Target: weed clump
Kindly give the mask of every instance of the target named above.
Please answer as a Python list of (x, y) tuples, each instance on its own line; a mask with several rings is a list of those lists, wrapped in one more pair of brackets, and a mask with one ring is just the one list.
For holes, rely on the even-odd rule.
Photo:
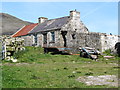
[(86, 75), (93, 75), (93, 72), (88, 72), (86, 73), (84, 74)]
[(76, 76), (73, 74), (71, 75), (69, 75), (68, 78), (74, 78)]

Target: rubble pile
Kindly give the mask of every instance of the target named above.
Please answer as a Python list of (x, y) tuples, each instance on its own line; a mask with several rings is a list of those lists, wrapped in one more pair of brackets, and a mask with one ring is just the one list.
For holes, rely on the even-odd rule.
[(16, 53), (17, 52), (25, 49), (24, 46), (24, 39), (19, 38), (15, 38), (4, 36), (2, 38), (1, 36), (2, 42), (2, 59), (11, 60), (14, 62), (18, 61), (17, 60), (13, 58), (14, 53)]

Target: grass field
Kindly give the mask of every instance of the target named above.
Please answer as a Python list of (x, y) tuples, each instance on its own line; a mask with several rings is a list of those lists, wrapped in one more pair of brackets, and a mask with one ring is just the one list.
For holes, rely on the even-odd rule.
[(105, 59), (101, 57), (96, 61), (90, 59), (84, 58), (82, 58), (77, 55), (59, 55), (43, 54), (43, 49), (39, 47), (27, 47), (25, 51), (20, 52), (13, 56), (17, 57), (18, 61), (17, 63), (12, 63), (3, 61), (2, 68), (2, 87), (5, 88), (109, 88), (111, 86), (98, 86), (100, 85), (94, 86), (88, 86), (83, 83), (77, 81), (76, 79), (80, 76), (88, 76), (93, 75), (91, 76), (104, 75), (118, 75), (118, 66), (115, 65), (118, 64), (118, 60), (120, 60), (120, 58), (117, 57), (112, 59), (106, 60)]

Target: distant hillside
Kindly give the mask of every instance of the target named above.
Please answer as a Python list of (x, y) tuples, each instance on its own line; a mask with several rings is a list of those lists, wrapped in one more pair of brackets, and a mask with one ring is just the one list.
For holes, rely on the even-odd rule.
[[(25, 25), (27, 25), (31, 23), (31, 22), (24, 21), (11, 15), (4, 13), (0, 13), (0, 34), (5, 35), (12, 35), (13, 34), (17, 31), (22, 27)], [(2, 34), (1, 32), (2, 30)]]

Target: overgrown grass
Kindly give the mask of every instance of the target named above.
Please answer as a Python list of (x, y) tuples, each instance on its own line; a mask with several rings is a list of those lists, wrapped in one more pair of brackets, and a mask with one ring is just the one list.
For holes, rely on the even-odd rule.
[(119, 67), (117, 66), (116, 65), (120, 59), (119, 57), (116, 57), (112, 59), (106, 60), (102, 57), (99, 58), (98, 61), (90, 60), (92, 59), (82, 58), (76, 55), (59, 55), (43, 54), (43, 49), (39, 47), (26, 47), (26, 50), (15, 54), (14, 56), (17, 57), (17, 58), (19, 62), (15, 63), (4, 62), (3, 65), (3, 87), (6, 88), (102, 88), (111, 87), (109, 86), (87, 86), (84, 84), (75, 80), (80, 76), (88, 76), (93, 75), (91, 76), (104, 75), (118, 75), (118, 71)]
[(20, 62), (33, 62), (40, 58), (44, 55), (43, 52), (43, 48), (39, 47), (33, 47), (27, 46), (29, 47), (25, 47), (27, 48), (23, 51), (18, 52), (14, 54), (14, 57), (20, 60), (18, 61)]

